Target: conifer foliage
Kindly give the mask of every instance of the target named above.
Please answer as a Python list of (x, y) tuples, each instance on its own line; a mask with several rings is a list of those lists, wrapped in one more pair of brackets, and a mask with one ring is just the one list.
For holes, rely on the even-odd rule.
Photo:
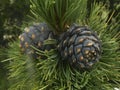
[[(49, 50), (42, 50), (36, 47), (31, 44), (31, 48), (35, 50), (35, 53), (39, 56), (44, 56), (39, 58), (34, 59), (30, 56), (26, 54), (21, 53), (19, 46), (20, 42), (18, 41), (10, 44), (10, 48), (8, 54), (9, 59), (5, 60), (11, 62), (8, 66), (9, 74), (9, 79), (10, 85), (9, 90), (111, 90), (115, 87), (120, 87), (120, 51), (118, 51), (120, 42), (120, 31), (118, 31), (119, 25), (118, 26), (119, 20), (118, 23), (115, 19), (112, 19), (114, 12), (109, 16), (109, 10), (102, 3), (98, 3), (94, 2), (91, 7), (90, 12), (87, 6), (87, 0), (31, 0), (31, 11), (32, 15), (29, 17), (33, 20), (41, 23), (45, 22), (56, 36), (55, 38), (47, 39), (43, 41), (43, 45), (51, 45), (56, 46)], [(100, 54), (99, 62), (96, 62), (91, 68), (83, 69), (78, 69), (73, 67), (69, 62), (73, 58), (69, 59), (70, 55), (73, 56), (78, 57), (77, 64), (81, 64), (86, 65), (91, 65), (87, 63), (87, 60), (92, 61), (97, 60)], [(59, 49), (59, 46), (69, 47), (69, 45), (66, 45), (72, 43), (73, 47), (70, 46), (75, 53), (77, 51), (81, 52), (79, 54), (75, 54), (71, 53), (71, 50), (67, 49)], [(80, 43), (74, 41), (77, 45), (73, 44), (71, 40), (66, 38), (73, 38), (74, 34), (76, 38), (81, 38)], [(70, 27), (75, 22), (78, 26), (78, 33), (76, 33), (77, 30)], [(88, 53), (88, 58), (83, 58), (87, 56), (84, 52), (79, 51), (83, 50), (87, 47), (87, 51), (85, 50), (86, 53), (90, 52), (90, 56)], [(67, 51), (69, 55), (66, 59), (64, 56), (66, 53), (62, 55), (59, 53)], [(41, 35), (37, 35), (34, 39), (36, 40), (45, 36)], [(73, 34), (68, 35), (68, 33), (71, 29)], [(81, 27), (88, 27), (91, 29), (89, 30)], [(80, 45), (88, 45), (85, 47), (81, 47)], [(76, 46), (80, 46), (76, 51), (74, 49), (78, 47)], [(67, 44), (66, 43), (62, 40), (67, 40)], [(65, 35), (64, 39), (60, 39), (64, 36)], [(75, 35), (79, 33), (81, 35)], [(97, 59), (91, 59), (95, 57)], [(58, 43), (62, 42), (62, 44)], [(45, 35), (47, 34), (42, 33)]]

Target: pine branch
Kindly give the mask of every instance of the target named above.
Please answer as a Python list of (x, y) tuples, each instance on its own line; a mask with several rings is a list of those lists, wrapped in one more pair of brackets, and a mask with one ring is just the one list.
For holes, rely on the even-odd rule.
[(31, 0), (32, 5), (31, 6), (31, 11), (35, 18), (39, 19), (41, 22), (41, 20), (47, 22), (53, 29), (59, 33), (60, 32), (66, 31), (67, 26), (68, 26), (78, 21), (78, 17), (79, 18), (82, 20), (80, 21), (84, 20), (84, 16), (86, 12), (86, 8), (87, 0), (82, 1), (84, 0), (40, 0), (42, 1), (36, 0)]
[[(102, 50), (103, 50), (100, 61), (94, 65), (92, 69), (90, 70), (82, 71), (84, 70), (78, 70), (70, 66), (67, 61), (62, 60), (59, 55), (59, 54), (56, 49), (55, 49), (48, 51), (43, 51), (39, 50), (34, 47), (32, 48), (35, 49), (37, 54), (44, 56), (44, 58), (41, 58), (34, 60), (29, 57), (24, 55), (20, 52), (19, 43), (19, 42), (12, 43), (10, 47), (12, 47), (8, 50), (8, 54), (9, 58), (13, 58), (14, 59), (7, 61), (10, 62), (10, 63), (8, 67), (9, 71), (9, 81), (11, 82), (10, 89), (11, 90), (17, 89), (28, 90), (32, 89), (33, 90), (43, 89), (48, 90), (101, 90), (110, 90), (114, 88), (115, 87), (119, 87), (120, 85), (120, 51), (116, 52), (116, 51), (119, 47), (120, 35), (118, 29), (118, 22), (114, 22), (111, 20), (108, 25), (108, 22), (109, 10), (104, 7), (103, 4), (96, 4), (96, 3), (91, 7), (90, 16), (86, 18), (87, 14), (86, 11), (84, 7), (86, 7), (86, 1), (80, 0), (31, 0), (32, 4), (32, 11), (35, 16), (37, 19), (45, 21), (51, 25), (51, 26), (59, 31), (60, 27), (64, 32), (65, 24), (69, 25), (72, 23), (77, 21), (82, 24), (85, 23), (95, 31), (98, 33), (99, 37), (102, 41)], [(45, 44), (55, 44), (55, 43), (54, 39), (51, 43), (51, 41), (46, 41)], [(75, 13), (77, 13), (77, 11), (81, 12), (79, 16), (78, 13), (75, 18)], [(59, 20), (59, 22), (56, 21)]]

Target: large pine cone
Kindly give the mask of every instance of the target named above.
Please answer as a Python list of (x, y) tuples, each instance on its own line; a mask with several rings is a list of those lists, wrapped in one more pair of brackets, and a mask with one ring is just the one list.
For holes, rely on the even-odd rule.
[(79, 26), (74, 24), (74, 25), (71, 26), (68, 30), (68, 31), (61, 35), (60, 40), (60, 42), (58, 46), (58, 51), (59, 51), (61, 56), (64, 60), (68, 60), (70, 64), (71, 65), (78, 68), (89, 68), (95, 63), (98, 61), (99, 61), (100, 56), (101, 52), (101, 44), (100, 39), (99, 39), (97, 34), (86, 27), (84, 26)]

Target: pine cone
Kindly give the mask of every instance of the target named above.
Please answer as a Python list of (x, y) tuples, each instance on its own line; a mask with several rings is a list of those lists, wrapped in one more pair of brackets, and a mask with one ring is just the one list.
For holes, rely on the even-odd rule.
[(71, 65), (78, 68), (89, 68), (98, 61), (99, 61), (100, 56), (101, 52), (101, 44), (100, 39), (99, 39), (97, 34), (91, 30), (84, 26), (79, 26), (74, 24), (74, 25), (69, 28), (68, 31), (61, 35), (60, 39), (60, 43), (58, 45), (58, 51), (59, 51), (61, 56), (64, 60), (68, 60), (68, 61), (70, 64)]
[(54, 34), (53, 33), (51, 29), (50, 31), (50, 28), (46, 25), (48, 24), (43, 23), (39, 23), (41, 24), (38, 24), (25, 28), (25, 32), (24, 32), (19, 36), (20, 40), (20, 47), (23, 53), (24, 51), (25, 54), (29, 54), (33, 55), (34, 59), (35, 58), (37, 57), (35, 53), (35, 49), (34, 51), (31, 47), (32, 46), (38, 49), (43, 51), (52, 49), (54, 47), (50, 45), (43, 45), (44, 41), (51, 38), (53, 39), (54, 38)]

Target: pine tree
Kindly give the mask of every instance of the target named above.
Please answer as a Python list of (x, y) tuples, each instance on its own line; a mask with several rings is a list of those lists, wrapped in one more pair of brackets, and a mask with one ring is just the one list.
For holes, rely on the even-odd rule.
[[(34, 20), (32, 21), (39, 22), (45, 22), (51, 29), (56, 34), (56, 38), (52, 39), (45, 40), (43, 45), (47, 45), (51, 44), (57, 47), (55, 48), (54, 48), (48, 51), (48, 50), (43, 51), (35, 47), (31, 46), (36, 52), (37, 55), (43, 56), (43, 58), (33, 59), (30, 55), (21, 53), (21, 51), (19, 47), (19, 40), (15, 42), (10, 44), (10, 47), (7, 54), (9, 58), (9, 59), (3, 61), (5, 62), (9, 62), (8, 68), (9, 72), (9, 76), (8, 79), (10, 83), (10, 85), (9, 90), (113, 90), (114, 87), (120, 87), (120, 53), (119, 49), (120, 41), (120, 36), (119, 25), (115, 18), (112, 18), (114, 14), (114, 10), (111, 15), (109, 15), (110, 11), (106, 8), (104, 4), (95, 2), (91, 5), (91, 9), (87, 8), (87, 0), (31, 0), (32, 5), (31, 6), (31, 11), (32, 15), (29, 17)], [(62, 60), (62, 57), (57, 50), (59, 41), (62, 34), (68, 30), (73, 23), (77, 23), (78, 25), (83, 26), (89, 27), (92, 31), (97, 33), (99, 38), (100, 38), (102, 45), (101, 47), (102, 49), (101, 57), (98, 62), (89, 69), (87, 70), (81, 69), (77, 69), (71, 66), (68, 62), (68, 60)]]

